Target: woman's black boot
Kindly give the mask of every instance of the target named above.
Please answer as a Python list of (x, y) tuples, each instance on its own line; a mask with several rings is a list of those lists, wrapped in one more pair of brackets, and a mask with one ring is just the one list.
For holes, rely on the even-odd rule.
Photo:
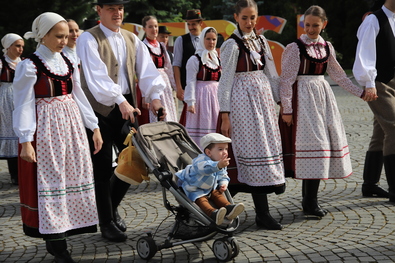
[(58, 263), (75, 263), (75, 262), (71, 257), (67, 249), (67, 243), (65, 239), (61, 239), (63, 240), (46, 240), (46, 247), (48, 252), (55, 257), (55, 262)]
[(284, 227), (279, 223), (270, 215), (268, 202), (267, 195), (268, 194), (262, 194), (252, 193), (252, 196), (256, 211), (256, 217), (255, 222), (256, 220), (256, 226), (265, 228), (269, 230), (280, 230)]
[(11, 158), (7, 159), (8, 168), (10, 175), (12, 184), (14, 185), (18, 185), (18, 158)]
[(305, 215), (310, 215), (314, 216), (321, 217), (325, 216), (327, 213), (327, 211), (319, 206), (317, 198), (320, 181), (319, 179), (305, 179), (302, 183), (302, 193), (303, 199), (302, 203), (303, 211)]
[(382, 197), (387, 198), (389, 197), (389, 193), (378, 185), (378, 183), (380, 180), (383, 164), (383, 151), (367, 151), (366, 154), (364, 166), (363, 176), (362, 195), (365, 197)]
[(393, 203), (395, 203), (395, 154), (391, 154), (393, 155), (384, 156), (384, 162), (385, 172), (389, 189), (389, 201)]

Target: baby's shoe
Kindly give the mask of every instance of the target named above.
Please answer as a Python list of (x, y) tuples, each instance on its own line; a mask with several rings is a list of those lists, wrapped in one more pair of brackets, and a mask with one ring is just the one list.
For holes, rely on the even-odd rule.
[(211, 217), (215, 222), (217, 225), (221, 225), (223, 222), (225, 216), (227, 212), (227, 209), (225, 207), (221, 207), (221, 208), (216, 210), (211, 213)]
[(244, 211), (244, 204), (242, 203), (238, 203), (240, 204), (231, 204), (227, 206), (226, 207), (226, 212), (227, 210), (226, 217), (229, 220), (231, 220), (235, 218)]

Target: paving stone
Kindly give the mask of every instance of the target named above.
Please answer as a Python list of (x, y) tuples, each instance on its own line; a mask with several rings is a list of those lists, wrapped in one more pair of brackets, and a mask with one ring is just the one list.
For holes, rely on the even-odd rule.
[[(361, 192), (363, 165), (372, 130), (372, 113), (366, 103), (333, 84), (333, 88), (343, 120), (351, 153), (353, 173), (350, 177), (342, 180), (329, 180), (321, 182), (319, 196), (320, 204), (330, 213), (319, 221), (305, 218), (301, 209), (301, 181), (288, 178), (286, 193), (279, 195), (269, 195), (269, 199), (272, 216), (281, 222), (285, 228), (281, 231), (270, 231), (255, 227), (255, 209), (250, 194), (240, 193), (234, 197), (235, 202), (243, 202), (246, 207), (245, 211), (240, 217), (240, 224), (234, 235), (240, 246), (239, 256), (230, 262), (307, 262), (395, 262), (395, 206), (381, 198), (362, 198)], [(174, 216), (164, 208), (160, 183), (153, 176), (150, 182), (131, 187), (121, 204), (119, 212), (126, 222), (128, 239), (121, 243), (114, 243), (104, 240), (99, 233), (69, 237), (69, 248), (74, 259), (78, 262), (147, 262), (139, 258), (135, 248), (137, 240), (148, 231), (154, 233), (157, 244), (164, 242), (175, 220)], [(11, 185), (6, 161), (0, 159), (0, 262), (53, 262), (53, 257), (46, 252), (43, 240), (28, 237), (23, 234), (20, 213), (18, 187)], [(214, 240), (224, 235), (218, 234), (211, 240), (193, 244), (189, 243), (158, 251), (150, 262), (217, 262), (211, 249)], [(388, 187), (383, 173), (380, 184), (384, 188)], [(174, 196), (167, 192), (167, 197), (171, 203), (175, 202)]]

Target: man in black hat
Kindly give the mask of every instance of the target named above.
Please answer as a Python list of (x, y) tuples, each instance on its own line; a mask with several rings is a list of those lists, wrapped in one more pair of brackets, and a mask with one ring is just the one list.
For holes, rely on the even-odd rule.
[(77, 53), (81, 60), (81, 85), (99, 120), (99, 125), (103, 139), (103, 146), (101, 152), (92, 156), (94, 172), (96, 197), (100, 228), (103, 237), (113, 242), (121, 242), (126, 240), (126, 224), (119, 216), (117, 208), (127, 191), (130, 185), (122, 181), (113, 173), (112, 160), (112, 146), (116, 146), (120, 152), (124, 147), (123, 143), (125, 136), (121, 131), (125, 121), (129, 119), (134, 123), (136, 114), (140, 114), (140, 110), (134, 107), (136, 103), (135, 89), (135, 74), (139, 77), (140, 89), (145, 93), (145, 98), (149, 99), (154, 111), (158, 111), (162, 106), (159, 92), (163, 90), (165, 84), (155, 66), (145, 45), (132, 33), (121, 28), (124, 14), (124, 6), (129, 0), (124, 1), (114, 0), (97, 0), (97, 12), (100, 18), (100, 24), (86, 31), (77, 40)]
[[(190, 32), (177, 38), (174, 45), (174, 53), (173, 68), (177, 91), (177, 96), (179, 100), (184, 101), (184, 91), (186, 84), (186, 64), (189, 58), (194, 54), (199, 41), (199, 36), (202, 30), (203, 19), (201, 13), (199, 9), (195, 9), (193, 10), (188, 10), (185, 20), (189, 31)], [(185, 125), (186, 104), (184, 102), (184, 106), (180, 121), (181, 124)]]

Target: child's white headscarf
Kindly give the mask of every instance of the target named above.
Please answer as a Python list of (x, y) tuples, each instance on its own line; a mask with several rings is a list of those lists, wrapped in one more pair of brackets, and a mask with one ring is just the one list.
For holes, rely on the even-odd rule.
[(66, 21), (63, 17), (55, 13), (51, 12), (45, 12), (37, 17), (33, 22), (32, 27), (32, 31), (27, 32), (23, 35), (25, 39), (34, 38), (37, 43), (38, 41), (38, 47), (37, 45), (38, 48), (40, 44), (43, 37), (49, 32), (51, 28), (61, 21)]
[(219, 66), (218, 54), (215, 48), (214, 49), (210, 51), (205, 48), (204, 40), (205, 38), (206, 33), (210, 28), (214, 29), (216, 34), (217, 34), (217, 31), (212, 27), (207, 27), (203, 29), (199, 37), (198, 47), (197, 48), (195, 54), (198, 54), (201, 58), (202, 64), (204, 65), (209, 61), (217, 66)]
[(20, 39), (22, 40), (24, 39), (20, 36), (16, 34), (12, 33), (8, 33), (1, 39), (1, 43), (3, 47), (3, 53), (6, 54), (9, 47), (16, 41)]

